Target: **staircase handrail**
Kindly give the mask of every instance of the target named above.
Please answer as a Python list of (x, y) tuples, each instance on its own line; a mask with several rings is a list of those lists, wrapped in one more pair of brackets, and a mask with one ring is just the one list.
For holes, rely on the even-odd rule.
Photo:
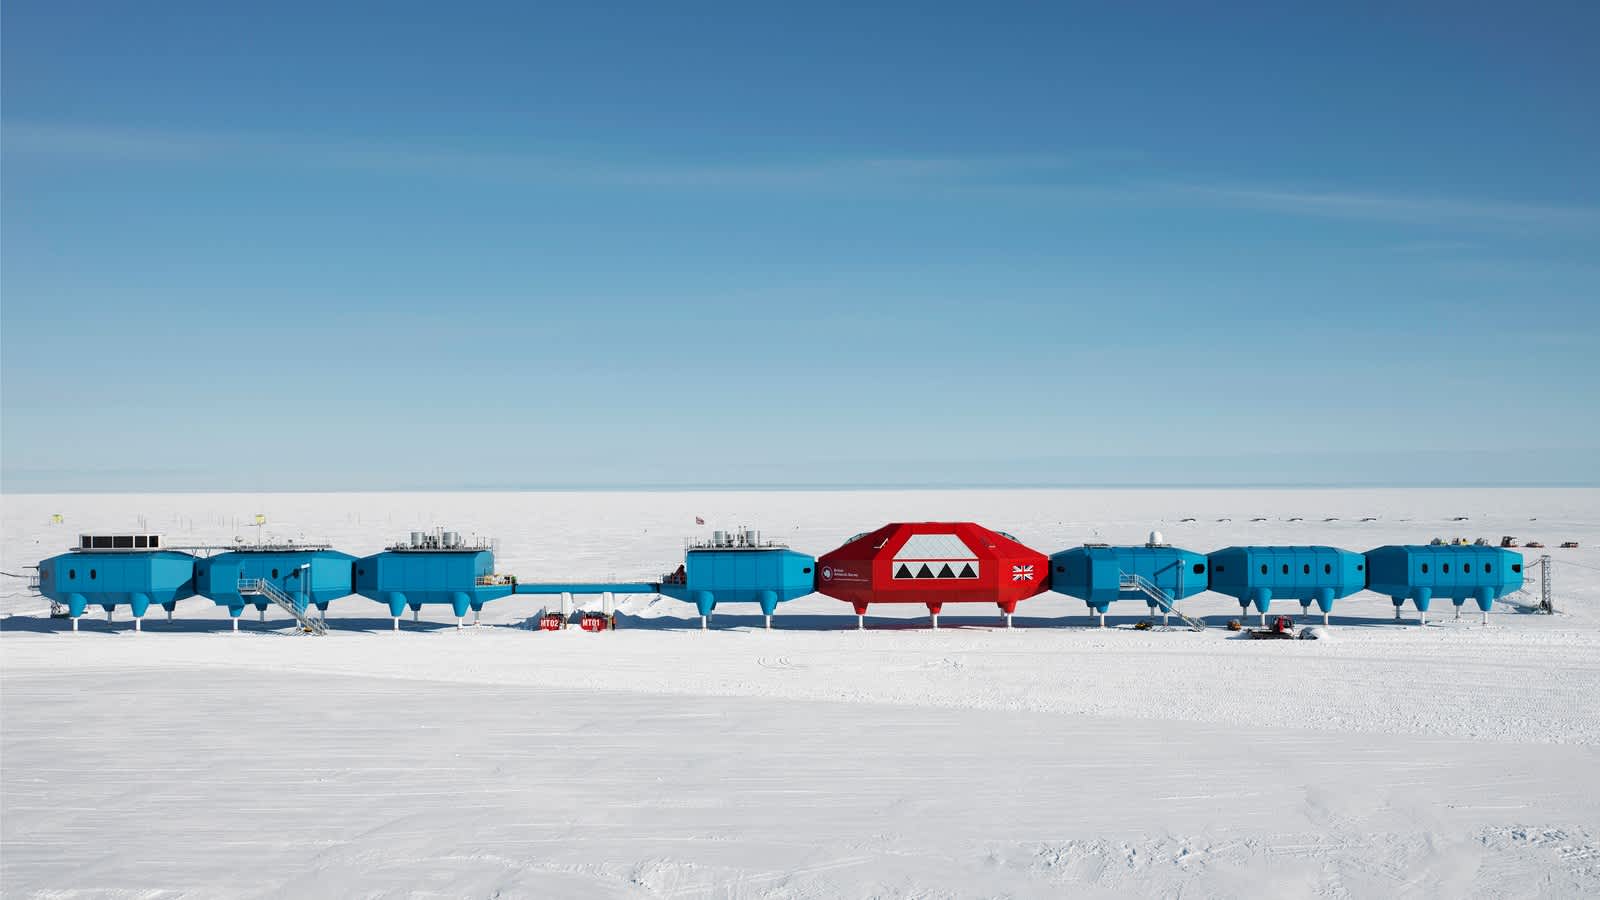
[(1138, 591), (1148, 597), (1162, 610), (1178, 617), (1197, 632), (1205, 630), (1207, 624), (1202, 620), (1189, 616), (1176, 608), (1174, 598), (1158, 585), (1143, 576), (1136, 573), (1119, 572), (1119, 589), (1125, 591)]
[(325, 635), (328, 629), (325, 620), (313, 605), (308, 604), (304, 610), (300, 609), (289, 595), (268, 579), (260, 578), (240, 578), (237, 585), (238, 593), (242, 596), (263, 596), (291, 615), (305, 631), (315, 635)]

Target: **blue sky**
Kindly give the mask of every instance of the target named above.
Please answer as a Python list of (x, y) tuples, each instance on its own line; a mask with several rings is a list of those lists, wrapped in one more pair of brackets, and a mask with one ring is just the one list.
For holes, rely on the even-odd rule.
[(1600, 478), (1600, 7), (1347, 6), (1321, 11), (1188, 5), (879, 5), (649, 4), (600, 10), (589, 4), (8, 4), (4, 7), (0, 192), (0, 485), (4, 490), (373, 489), (647, 485), (1596, 483)]

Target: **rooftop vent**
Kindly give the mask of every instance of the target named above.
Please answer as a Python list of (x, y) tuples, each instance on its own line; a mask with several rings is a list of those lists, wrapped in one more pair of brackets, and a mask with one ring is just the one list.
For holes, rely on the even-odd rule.
[(734, 531), (714, 530), (708, 539), (690, 539), (686, 541), (686, 549), (767, 549), (782, 548), (786, 545), (773, 541), (763, 540), (759, 530), (742, 527)]
[(386, 548), (392, 550), (462, 551), (493, 550), (493, 542), (477, 538), (471, 542), (466, 541), (459, 532), (437, 529), (431, 532), (411, 531), (409, 535), (409, 541), (404, 541)]

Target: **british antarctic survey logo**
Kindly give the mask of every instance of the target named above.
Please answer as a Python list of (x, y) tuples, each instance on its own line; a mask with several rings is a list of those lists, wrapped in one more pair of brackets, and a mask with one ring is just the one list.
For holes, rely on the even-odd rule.
[(824, 580), (832, 580), (832, 571), (831, 567), (825, 567), (821, 570), (821, 574)]
[(1030, 564), (1028, 565), (1012, 565), (1012, 577), (1013, 581), (1034, 581), (1034, 566)]

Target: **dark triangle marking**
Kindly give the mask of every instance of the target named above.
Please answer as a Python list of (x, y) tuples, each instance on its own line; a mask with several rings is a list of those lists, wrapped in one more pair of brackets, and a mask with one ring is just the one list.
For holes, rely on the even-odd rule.
[(944, 579), (955, 578), (956, 575), (949, 564), (945, 564), (938, 573), (937, 578)]
[(965, 564), (959, 576), (962, 578), (973, 578), (977, 577), (975, 572), (972, 568), (970, 564)]
[(911, 578), (912, 574), (906, 565), (901, 564), (895, 574), (895, 578)]
[(917, 573), (916, 577), (920, 579), (925, 578), (931, 578), (935, 577), (934, 574), (926, 564), (923, 564)]

